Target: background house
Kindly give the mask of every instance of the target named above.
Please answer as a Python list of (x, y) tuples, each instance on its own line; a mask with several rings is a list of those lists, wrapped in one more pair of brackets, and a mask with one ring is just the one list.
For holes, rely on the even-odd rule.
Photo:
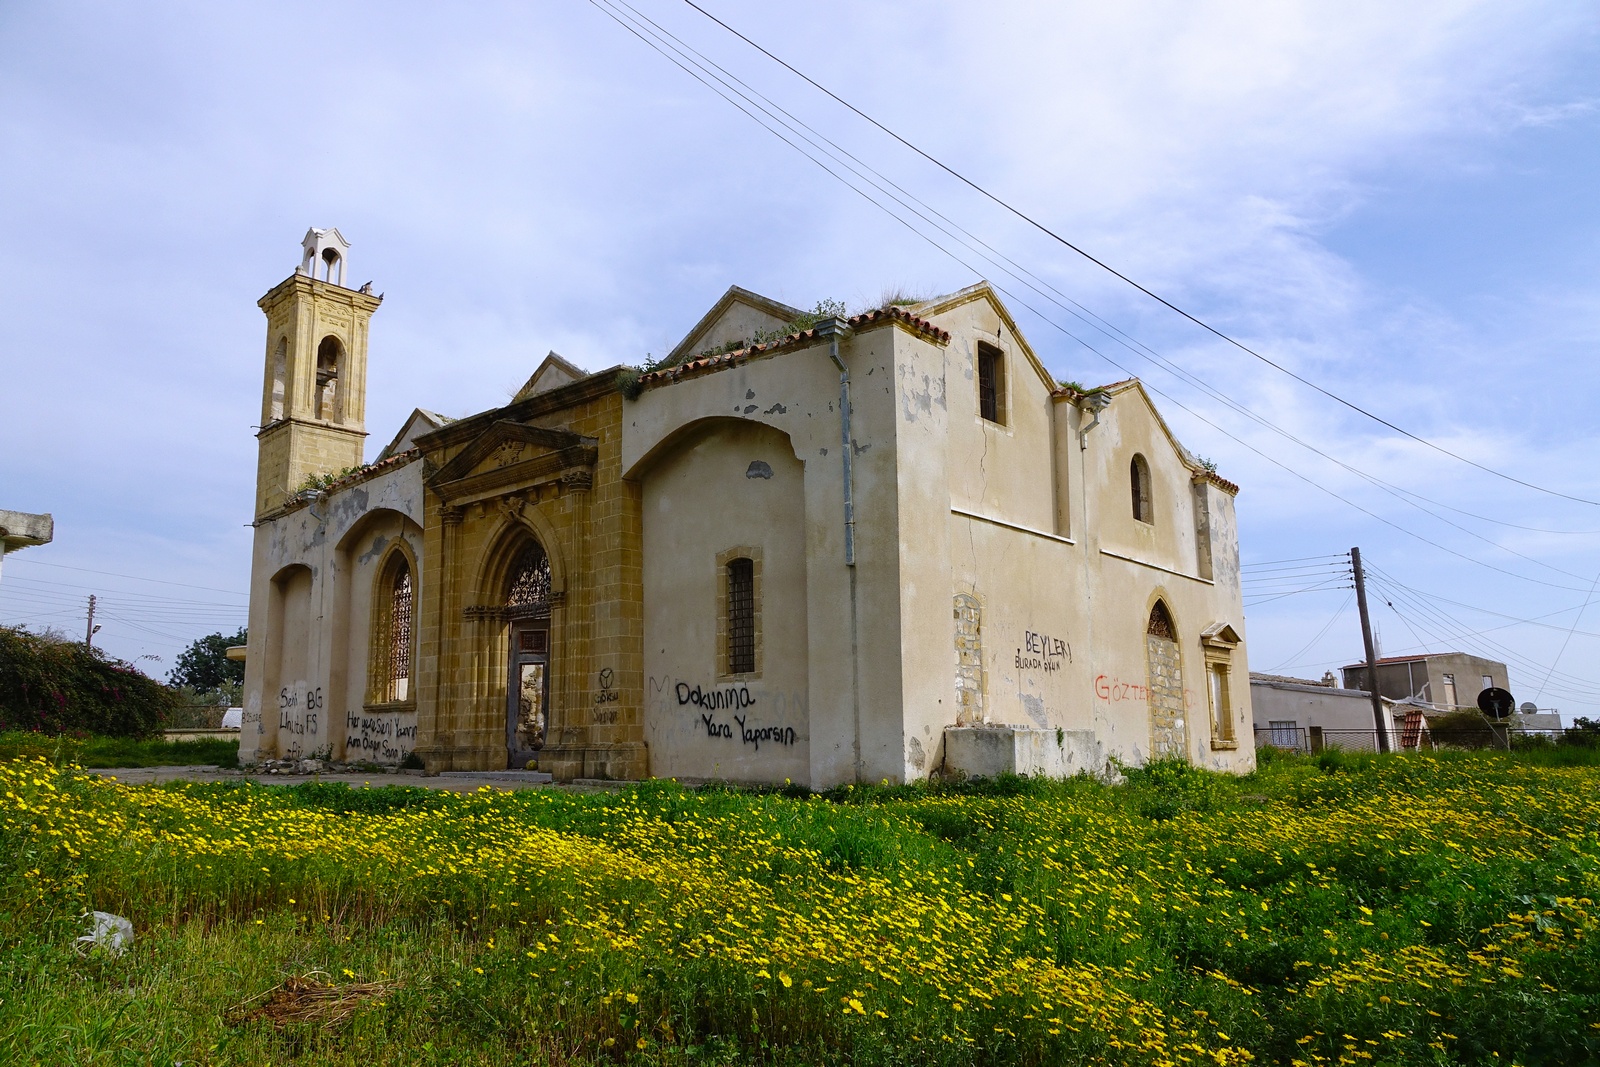
[[(1377, 660), (1377, 684), (1380, 695), (1393, 700), (1413, 699), (1440, 711), (1477, 708), (1476, 699), (1483, 689), (1494, 687), (1511, 690), (1506, 664), (1458, 652), (1381, 658)], [(1366, 664), (1358, 663), (1343, 667), (1341, 671), (1346, 689), (1368, 689)]]

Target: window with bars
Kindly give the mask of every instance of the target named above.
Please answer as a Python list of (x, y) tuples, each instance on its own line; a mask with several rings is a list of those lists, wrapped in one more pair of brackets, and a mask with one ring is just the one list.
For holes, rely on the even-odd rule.
[(376, 580), (374, 589), (367, 694), (368, 703), (404, 702), (411, 699), (410, 684), (414, 623), (415, 585), (410, 562), (402, 552), (395, 551), (386, 560)]
[(977, 361), (980, 414), (986, 420), (1003, 425), (1005, 421), (1004, 355), (999, 349), (979, 343)]
[(734, 675), (755, 673), (756, 668), (754, 563), (749, 557), (740, 557), (727, 562), (727, 633), (728, 673)]
[(392, 587), (390, 617), (388, 686), (391, 700), (403, 701), (409, 698), (410, 657), (413, 611), (413, 584), (409, 566), (402, 565)]

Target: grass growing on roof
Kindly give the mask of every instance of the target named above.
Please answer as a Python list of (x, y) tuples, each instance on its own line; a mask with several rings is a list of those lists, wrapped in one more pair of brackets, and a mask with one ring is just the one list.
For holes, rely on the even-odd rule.
[[(24, 759), (0, 767), (0, 975), (0, 1052), (20, 1061), (108, 1061), (120, 1041), (165, 1062), (958, 1064), (1575, 1063), (1600, 1057), (1600, 972), (1594, 899), (1600, 883), (1600, 770), (1530, 766), (1511, 753), (1275, 760), (1241, 780), (1165, 763), (1133, 772), (1126, 787), (1016, 779), (954, 787), (844, 788), (823, 796), (645, 784), (615, 793), (356, 791), (325, 784), (286, 790), (238, 783), (127, 788)], [(383, 988), (335, 1024), (251, 1020), (238, 1007), (295, 979), (350, 1001), (357, 990)], [(131, 916), (140, 939), (127, 957), (80, 961), (69, 948), (79, 910), (92, 906)]]

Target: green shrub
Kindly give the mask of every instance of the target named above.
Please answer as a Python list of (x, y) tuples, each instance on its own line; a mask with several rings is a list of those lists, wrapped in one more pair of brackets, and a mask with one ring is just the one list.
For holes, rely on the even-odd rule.
[(79, 730), (114, 737), (148, 738), (158, 732), (175, 706), (174, 692), (129, 665), (85, 644), (0, 626), (0, 731), (22, 729), (55, 735)]

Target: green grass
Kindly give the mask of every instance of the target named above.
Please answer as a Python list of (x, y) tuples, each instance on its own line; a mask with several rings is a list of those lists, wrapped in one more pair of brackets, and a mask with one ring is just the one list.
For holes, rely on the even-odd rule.
[(46, 759), (57, 765), (75, 764), (87, 768), (124, 768), (193, 765), (216, 765), (222, 767), (236, 767), (238, 763), (238, 742), (234, 740), (209, 740), (174, 742), (162, 740), (139, 740), (91, 735), (82, 737), (54, 736), (24, 731), (0, 732), (0, 760), (34, 757)]
[[(1578, 1064), (1600, 1060), (1600, 771), (1537, 764), (1541, 753), (1269, 756), (1256, 774), (1235, 779), (1168, 762), (1129, 772), (1127, 786), (1025, 779), (804, 791), (691, 790), (660, 781), (610, 793), (456, 793), (315, 783), (285, 789), (238, 782), (127, 788), (21, 763), (0, 769), (0, 1063), (415, 1064), (979, 1064), (1164, 1063)], [(341, 1024), (243, 1022), (239, 1013), (289, 977), (311, 973), (330, 983), (393, 982), (393, 992)], [(80, 957), (69, 947), (86, 906), (130, 916), (139, 940), (124, 958)]]

